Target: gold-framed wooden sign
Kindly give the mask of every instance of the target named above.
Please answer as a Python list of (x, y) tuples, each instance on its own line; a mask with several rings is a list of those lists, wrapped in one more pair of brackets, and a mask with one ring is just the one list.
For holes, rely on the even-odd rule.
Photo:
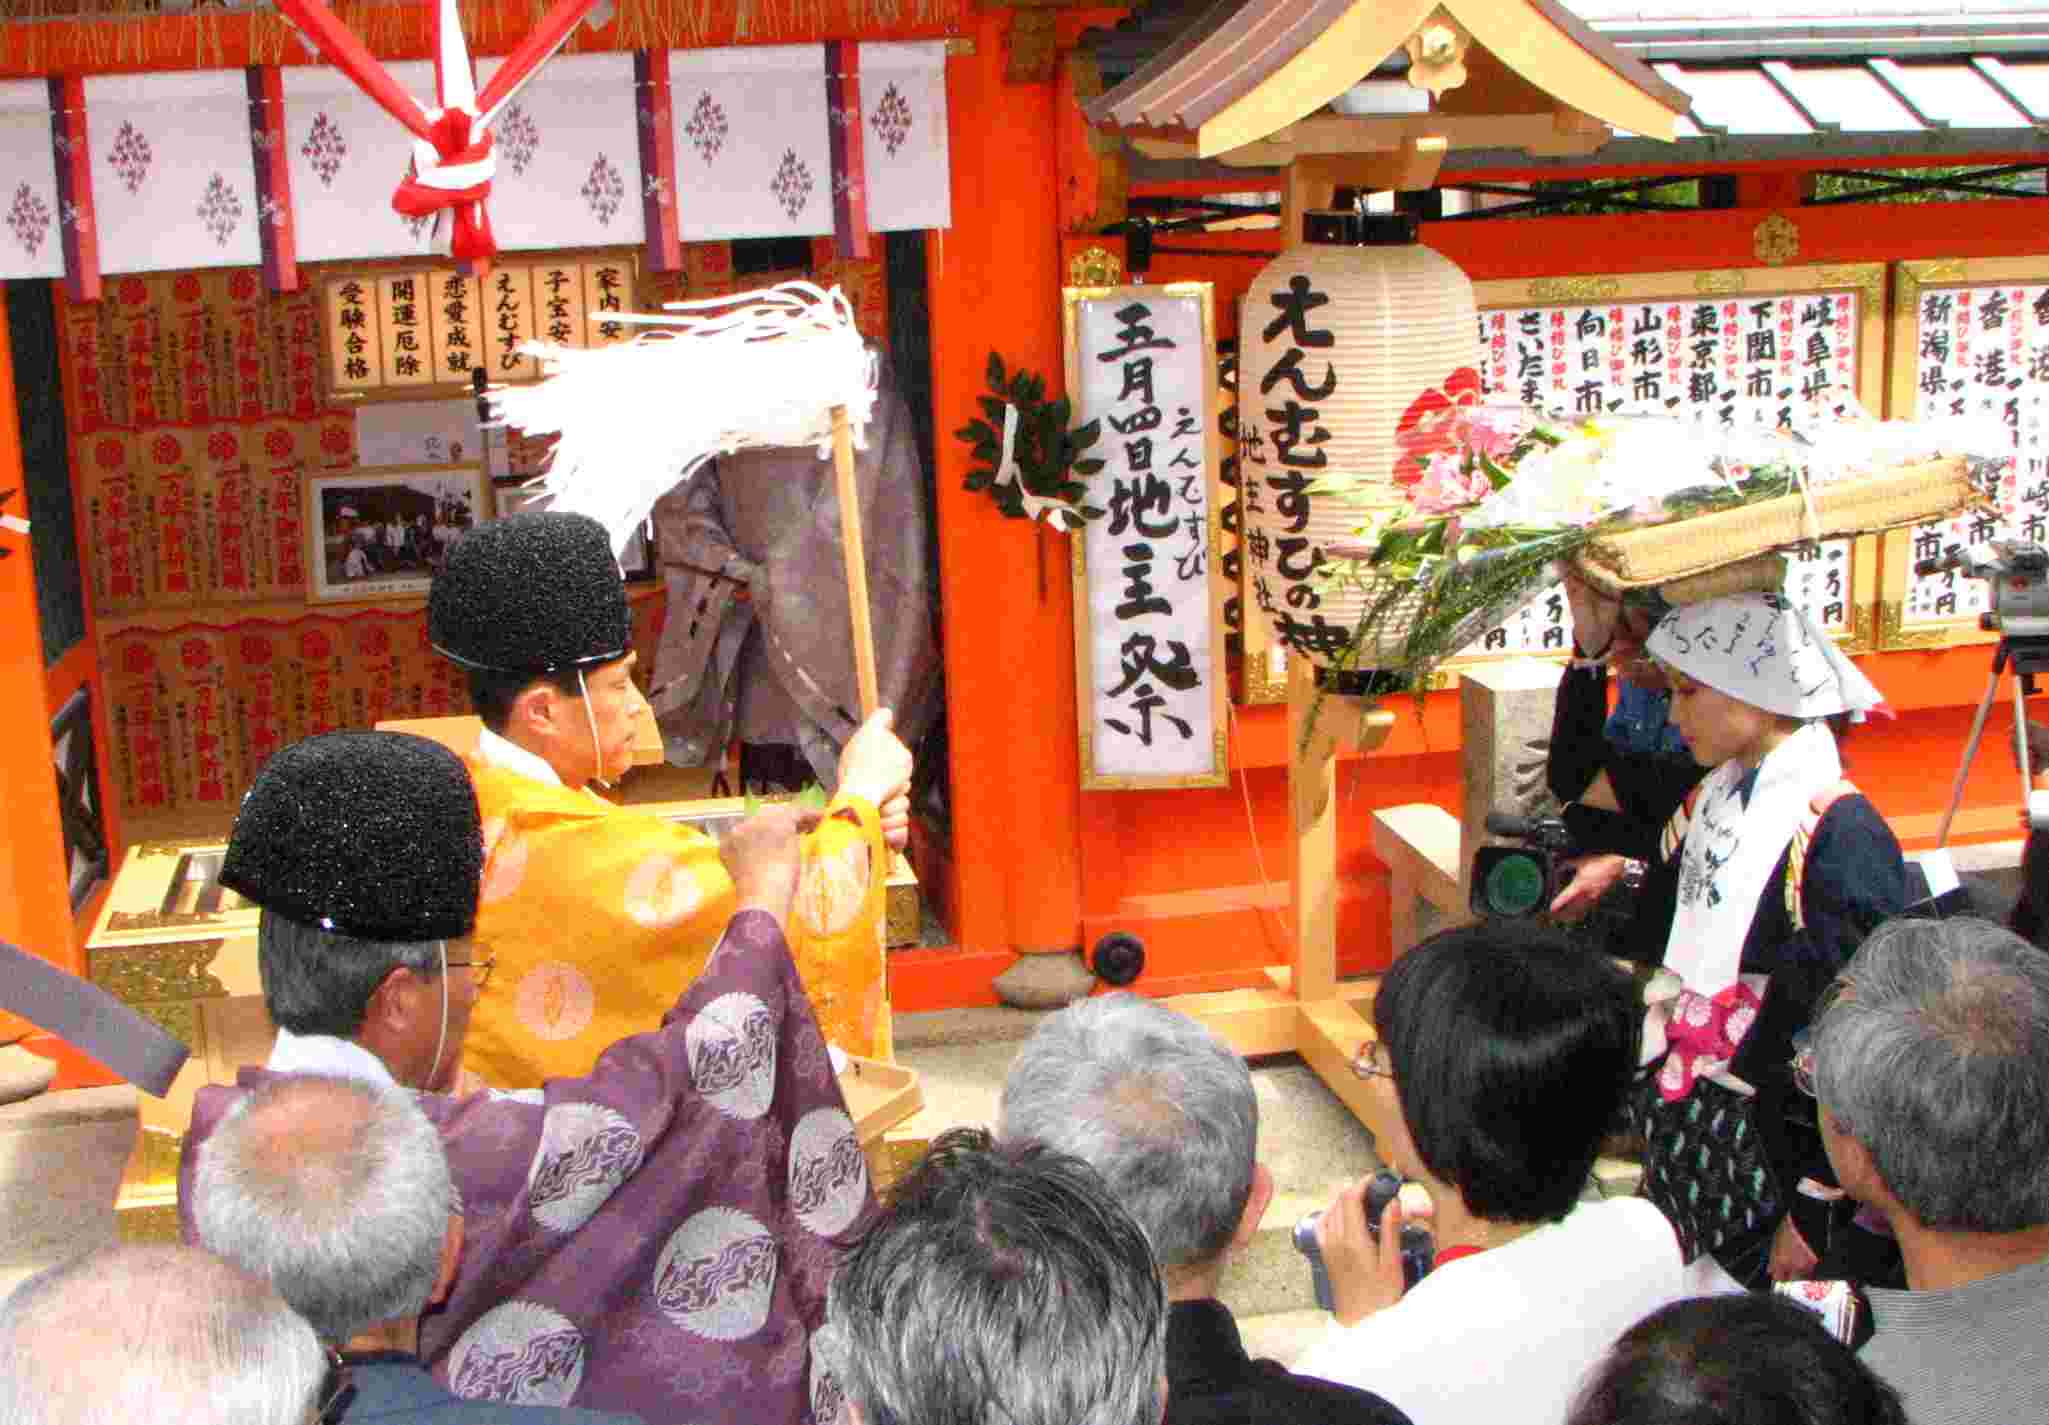
[(1995, 641), (2000, 634), (1980, 628), (1979, 615), (1991, 607), (1988, 582), (1957, 571), (1921, 576), (1914, 573), (1915, 562), (1938, 557), (1951, 547), (2005, 538), (2049, 543), (2049, 308), (2049, 255), (1898, 262), (1895, 266), (1889, 370), (1889, 414), (1896, 419), (1967, 418), (2006, 427), (2015, 457), (2001, 474), (1995, 496), (1998, 512), (1974, 511), (1881, 536), (1879, 644), (1885, 648), (1929, 648)]
[[(1829, 412), (1879, 414), (1884, 390), (1885, 267), (1874, 262), (1476, 282), (1480, 318), (1482, 387), (1488, 394), (1572, 413), (1672, 414), (1729, 426), (1741, 422), (1772, 427)], [(1876, 647), (1877, 545), (1875, 537), (1829, 541), (1790, 557), (1786, 593), (1847, 651), (1860, 654)], [(1552, 585), (1480, 637), (1458, 662), (1516, 654), (1570, 656), (1570, 624), (1561, 589)]]
[(1192, 283), (1063, 289), (1066, 385), (1078, 424), (1100, 419), (1102, 433), (1092, 452), (1106, 465), (1092, 480), (1091, 500), (1107, 512), (1072, 535), (1081, 786), (1091, 790), (1225, 785), (1228, 779), (1225, 634), (1222, 584), (1211, 572), (1218, 557), (1220, 495), (1213, 284)]
[(480, 277), (462, 274), (451, 264), (415, 267), (388, 266), (328, 273), (322, 284), (329, 391), (340, 399), (426, 399), (469, 391), (478, 368), (494, 383), (533, 380), (541, 374), (536, 360), (518, 351), (520, 344), (538, 339), (573, 347), (606, 345), (629, 338), (633, 331), (625, 323), (602, 321), (602, 314), (633, 306), (638, 259), (626, 252), (552, 255), (540, 259), (498, 262)]

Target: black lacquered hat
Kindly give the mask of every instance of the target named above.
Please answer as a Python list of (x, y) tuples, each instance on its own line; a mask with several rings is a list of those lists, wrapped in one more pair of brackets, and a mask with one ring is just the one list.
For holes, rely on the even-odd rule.
[(408, 733), (347, 731), (323, 734), (286, 747), (266, 762), (239, 809), (220, 873), (220, 882), (267, 910), (299, 923), (366, 940), (400, 942), (464, 937), (474, 927), (483, 857), (480, 815), (471, 777), (459, 757), (443, 745)]
[(461, 665), (502, 672), (542, 674), (610, 662), (626, 655), (632, 644), (631, 616), (623, 582), (604, 527), (586, 515), (547, 511), (519, 513), (478, 526), (453, 545), (444, 567), (432, 583), (428, 609), (429, 638), (437, 650)]

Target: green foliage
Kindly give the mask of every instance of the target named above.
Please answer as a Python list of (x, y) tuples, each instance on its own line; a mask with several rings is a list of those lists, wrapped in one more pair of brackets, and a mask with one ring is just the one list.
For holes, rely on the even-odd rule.
[(2041, 180), (2038, 172), (1984, 176), (1984, 166), (1940, 166), (1893, 170), (1873, 169), (1852, 174), (1824, 173), (1816, 175), (1815, 198), (1895, 204), (1919, 204), (1965, 201), (1994, 200), (1996, 195), (1968, 190), (1935, 188), (1885, 192), (1884, 186), (1902, 177), (1932, 180), (1960, 178), (1987, 186), (2018, 192), (2040, 192)]
[(793, 803), (801, 809), (823, 811), (830, 803), (821, 786), (815, 783), (807, 783), (796, 793), (785, 796), (773, 796), (766, 799), (750, 791), (745, 795), (743, 804), (745, 815), (752, 816), (770, 804)]
[[(953, 435), (969, 444), (976, 465), (963, 482), (969, 491), (990, 491), (1004, 515), (1025, 519), (1024, 494), (1068, 502), (1082, 520), (1098, 518), (1105, 512), (1099, 507), (1081, 503), (1088, 492), (1083, 482), (1103, 469), (1103, 460), (1085, 455), (1101, 437), (1099, 420), (1071, 430), (1072, 408), (1066, 396), (1047, 402), (1044, 379), (1026, 370), (1008, 371), (999, 354), (991, 352), (986, 373), (991, 394), (977, 398), (982, 415), (956, 430)], [(1006, 404), (1018, 407), (1018, 431), (1013, 450), (1021, 482), (995, 485), (1001, 461)]]

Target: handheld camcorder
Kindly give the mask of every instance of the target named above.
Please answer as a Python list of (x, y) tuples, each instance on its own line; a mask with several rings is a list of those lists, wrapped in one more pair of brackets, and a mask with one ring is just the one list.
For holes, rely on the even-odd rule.
[(1993, 539), (1981, 545), (1952, 546), (1939, 557), (1917, 561), (1914, 572), (1924, 577), (1956, 571), (1970, 577), (1989, 581), (1992, 608), (1980, 616), (1981, 626), (2013, 638), (2049, 638), (2049, 550), (2038, 544)]
[(1469, 906), (1476, 915), (1495, 917), (1524, 917), (1544, 912), (1571, 877), (1561, 862), (1573, 853), (1573, 840), (1563, 821), (1556, 818), (1533, 818), (1503, 813), (1488, 813), (1484, 820), (1488, 834), (1518, 840), (1521, 846), (1484, 846), (1475, 851), (1470, 881)]
[[(1297, 1222), (1293, 1231), (1294, 1245), (1309, 1261), (1318, 1306), (1327, 1312), (1335, 1309), (1328, 1271), (1315, 1234), (1323, 1213), (1319, 1211), (1307, 1214)], [(1405, 1289), (1413, 1287), (1434, 1266), (1434, 1239), (1427, 1228), (1405, 1221), (1401, 1230), (1401, 1251)], [(1388, 1204), (1400, 1193), (1401, 1180), (1395, 1173), (1382, 1169), (1368, 1183), (1364, 1206), (1367, 1226), (1376, 1243), (1380, 1236), (1380, 1219)]]

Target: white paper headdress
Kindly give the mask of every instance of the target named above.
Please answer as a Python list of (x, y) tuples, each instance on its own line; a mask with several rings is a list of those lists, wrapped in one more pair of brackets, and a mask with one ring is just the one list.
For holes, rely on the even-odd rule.
[(1801, 610), (1777, 594), (1746, 593), (1677, 608), (1660, 621), (1645, 645), (1650, 655), (1688, 677), (1737, 700), (1782, 716), (1811, 719), (1847, 712), (1860, 713), (1881, 704), (1883, 696), (1869, 680)]

